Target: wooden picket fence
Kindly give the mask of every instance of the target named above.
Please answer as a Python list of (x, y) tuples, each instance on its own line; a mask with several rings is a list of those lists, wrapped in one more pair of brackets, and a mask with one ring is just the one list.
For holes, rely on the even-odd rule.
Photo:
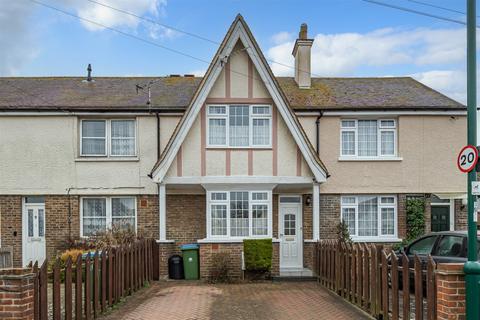
[[(324, 240), (316, 243), (315, 256), (315, 269), (319, 282), (329, 289), (335, 292), (344, 299), (356, 305), (378, 319), (413, 319), (420, 320), (425, 319), (432, 320), (436, 319), (436, 310), (435, 263), (429, 255), (426, 270), (422, 270), (422, 263), (418, 256), (414, 256), (414, 268), (409, 268), (409, 258), (403, 253), (400, 261), (396, 254), (392, 251), (376, 245), (359, 243), (349, 244), (332, 240)], [(399, 289), (399, 277), (401, 272), (402, 278), (402, 286), (405, 290)], [(412, 276), (414, 283), (409, 283)], [(426, 288), (423, 287), (426, 282)]]
[(37, 262), (31, 267), (36, 275), (34, 281), (34, 320), (61, 319), (70, 320), (91, 319), (96, 318), (125, 297), (132, 294), (144, 286), (148, 282), (153, 280), (154, 273), (153, 266), (155, 240), (139, 240), (130, 245), (124, 245), (90, 253), (82, 257), (80, 254), (74, 262), (69, 258), (62, 267), (61, 259), (57, 259), (49, 272), (47, 260), (39, 267)]

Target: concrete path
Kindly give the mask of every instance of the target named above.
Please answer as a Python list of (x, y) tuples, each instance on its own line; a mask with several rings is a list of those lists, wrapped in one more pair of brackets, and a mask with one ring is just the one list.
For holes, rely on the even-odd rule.
[(132, 297), (127, 298), (124, 304), (101, 319), (106, 320), (136, 320), (140, 319), (185, 320), (198, 320), (202, 319), (225, 320), (276, 319), (280, 320), (329, 319), (341, 320), (346, 319), (370, 319), (370, 318), (338, 297), (314, 282), (300, 282), (227, 284), (215, 285), (193, 282), (155, 282), (150, 288), (142, 290)]

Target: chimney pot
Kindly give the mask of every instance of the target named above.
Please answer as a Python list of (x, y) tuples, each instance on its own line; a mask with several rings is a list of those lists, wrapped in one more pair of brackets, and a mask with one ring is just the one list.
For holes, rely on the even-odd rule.
[(299, 39), (305, 40), (307, 39), (308, 31), (308, 27), (306, 23), (302, 23), (300, 29), (299, 35)]

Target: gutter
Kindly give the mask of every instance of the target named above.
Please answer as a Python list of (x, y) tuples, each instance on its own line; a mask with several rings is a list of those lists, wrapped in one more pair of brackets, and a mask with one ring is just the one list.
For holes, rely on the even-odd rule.
[(159, 112), (156, 112), (157, 128), (157, 160), (157, 162), (160, 157), (160, 125), (160, 121)]

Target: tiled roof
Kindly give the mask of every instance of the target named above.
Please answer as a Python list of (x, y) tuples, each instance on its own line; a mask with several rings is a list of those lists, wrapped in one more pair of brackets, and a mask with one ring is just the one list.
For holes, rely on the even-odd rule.
[[(158, 78), (136, 77), (95, 77), (93, 82), (86, 82), (80, 77), (2, 77), (0, 81), (0, 110), (50, 110), (54, 109), (69, 110), (97, 110), (101, 111), (114, 110), (146, 110), (151, 109), (182, 110), (187, 107), (202, 78), (198, 77), (162, 77)], [(465, 109), (465, 106), (409, 77), (375, 78), (312, 78), (312, 89), (299, 89), (292, 77), (276, 77), (292, 109), (355, 110), (398, 109), (434, 109), (438, 110), (457, 109)], [(151, 87), (151, 105), (147, 106), (147, 91), (137, 93), (136, 84), (144, 85), (151, 80), (156, 81)]]

